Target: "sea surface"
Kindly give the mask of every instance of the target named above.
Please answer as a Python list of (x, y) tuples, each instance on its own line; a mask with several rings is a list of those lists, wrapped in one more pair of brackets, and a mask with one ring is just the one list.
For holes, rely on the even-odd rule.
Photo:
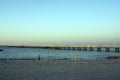
[(97, 50), (93, 51), (88, 51), (72, 50), (58, 50), (48, 49), (32, 48), (20, 48), (12, 47), (4, 46), (0, 46), (0, 49), (2, 49), (5, 51), (0, 51), (0, 60), (26, 60), (35, 59), (35, 60), (39, 59), (39, 55), (40, 57), (40, 59), (43, 60), (75, 60), (76, 55), (78, 55), (79, 60), (95, 60), (106, 59), (106, 57), (111, 56), (120, 56), (120, 52), (117, 53), (112, 50), (109, 52), (105, 52), (105, 50), (101, 51), (102, 52), (97, 52)]

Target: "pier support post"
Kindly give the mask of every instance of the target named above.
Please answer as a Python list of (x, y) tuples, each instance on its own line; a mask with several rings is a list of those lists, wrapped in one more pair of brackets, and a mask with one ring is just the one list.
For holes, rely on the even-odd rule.
[(71, 50), (71, 47), (68, 47), (68, 50)]
[(81, 48), (77, 48), (77, 50), (81, 50)]
[(73, 50), (73, 47), (70, 47), (70, 50)]
[(67, 46), (65, 49), (66, 50), (68, 50)]
[(85, 47), (84, 46), (83, 51), (87, 51), (87, 48)]
[(77, 48), (77, 50), (81, 50), (81, 48)]
[(72, 50), (76, 50), (75, 46), (74, 48), (73, 46)]
[(120, 48), (115, 48), (115, 52), (120, 52), (119, 49)]
[(106, 52), (110, 52), (110, 48), (106, 48)]
[(75, 50), (78, 50), (77, 46), (76, 48), (75, 46)]
[(90, 47), (90, 51), (93, 51), (93, 49), (94, 48)]
[(97, 51), (100, 52), (101, 52), (101, 48), (97, 48)]
[(62, 50), (65, 50), (65, 47), (62, 47)]

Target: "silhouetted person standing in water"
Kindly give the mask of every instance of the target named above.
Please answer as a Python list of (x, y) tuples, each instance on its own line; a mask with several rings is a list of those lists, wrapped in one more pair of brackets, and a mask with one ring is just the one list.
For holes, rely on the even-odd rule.
[(38, 60), (40, 60), (40, 56), (39, 54)]

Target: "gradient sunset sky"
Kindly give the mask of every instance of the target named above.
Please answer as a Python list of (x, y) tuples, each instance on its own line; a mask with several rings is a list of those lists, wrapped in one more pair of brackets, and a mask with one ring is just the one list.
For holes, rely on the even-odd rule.
[(64, 45), (71, 44), (102, 44), (100, 43), (107, 44), (114, 44), (114, 41), (116, 44), (120, 44), (120, 0), (0, 0), (0, 44), (3, 45), (45, 45), (53, 45), (66, 44)]

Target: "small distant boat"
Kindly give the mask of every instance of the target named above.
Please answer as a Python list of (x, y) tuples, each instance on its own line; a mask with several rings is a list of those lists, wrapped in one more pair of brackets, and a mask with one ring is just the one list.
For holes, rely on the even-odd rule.
[(3, 51), (3, 49), (0, 49), (0, 51)]

